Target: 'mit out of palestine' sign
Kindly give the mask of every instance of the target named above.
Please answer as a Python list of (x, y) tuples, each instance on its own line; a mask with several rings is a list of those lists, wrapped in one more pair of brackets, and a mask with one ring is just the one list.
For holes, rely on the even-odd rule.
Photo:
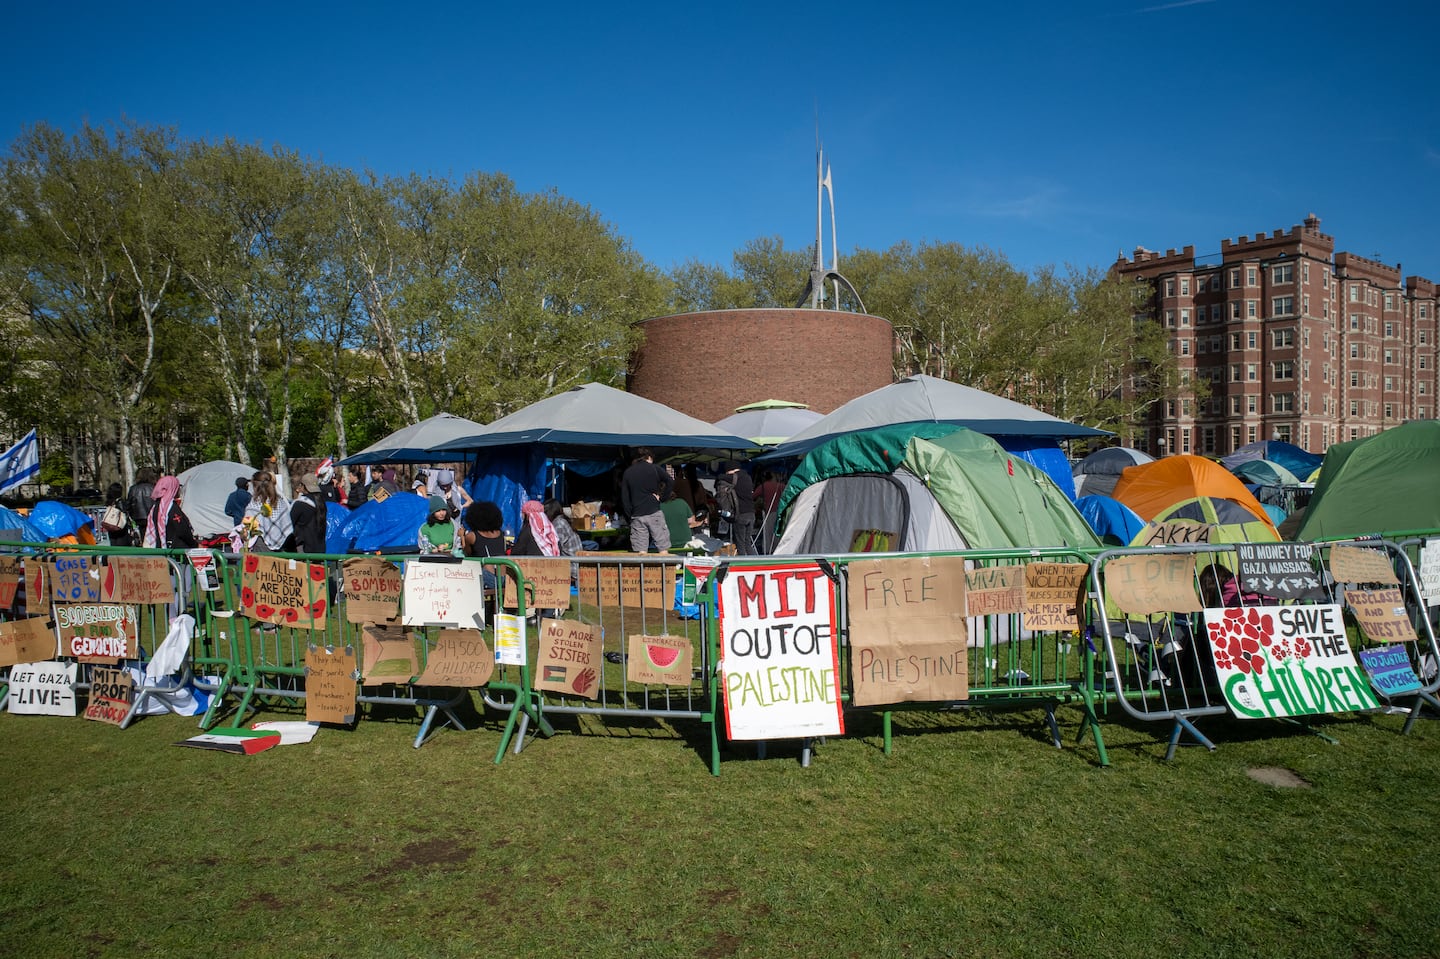
[(1238, 718), (1278, 718), (1373, 709), (1380, 705), (1348, 645), (1340, 605), (1322, 605), (1205, 609), (1204, 614), (1213, 658), (1228, 706)]
[(718, 598), (722, 647), (721, 664), (728, 735), (735, 740), (814, 737), (844, 733), (835, 634), (836, 606), (834, 582), (814, 562), (759, 567), (732, 567), (721, 582)]

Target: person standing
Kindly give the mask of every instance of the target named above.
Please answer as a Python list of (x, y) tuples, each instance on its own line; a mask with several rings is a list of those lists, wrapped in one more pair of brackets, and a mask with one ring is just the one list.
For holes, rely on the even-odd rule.
[(319, 492), (327, 502), (344, 503), (342, 492), (334, 480), (334, 468), (328, 458), (318, 469), (316, 474)]
[(251, 494), (249, 490), (249, 480), (245, 477), (237, 477), (235, 481), (236, 489), (229, 495), (224, 506), (224, 512), (231, 521), (233, 526), (239, 526), (243, 520), (246, 509), (251, 499)]
[(287, 548), (292, 541), (293, 528), (290, 516), (290, 502), (278, 491), (273, 473), (262, 469), (252, 477), (252, 498), (246, 510), (246, 518), (254, 519), (257, 535), (265, 551), (280, 551)]
[(363, 478), (363, 469), (357, 465), (349, 468), (349, 484), (346, 505), (353, 510), (364, 504), (367, 500), (368, 494), (368, 487)]
[(731, 461), (726, 464), (722, 479), (733, 486), (735, 498), (735, 509), (731, 524), (737, 555), (754, 555), (755, 524), (755, 505), (753, 481), (747, 472), (741, 468), (739, 462)]
[(645, 554), (653, 543), (659, 552), (667, 552), (670, 539), (669, 529), (660, 507), (663, 500), (669, 496), (672, 486), (669, 474), (654, 465), (652, 451), (645, 446), (636, 449), (632, 462), (621, 477), (621, 506), (630, 520), (630, 539), (632, 551)]
[(182, 497), (179, 481), (175, 476), (166, 475), (154, 484), (152, 506), (145, 525), (144, 546), (149, 548), (170, 549), (192, 549), (198, 546), (189, 518), (181, 508)]
[(137, 471), (134, 483), (126, 493), (125, 502), (126, 509), (141, 537), (144, 533), (153, 502), (153, 491), (160, 474), (152, 467), (144, 467)]
[(294, 551), (302, 553), (324, 553), (326, 549), (327, 500), (317, 476), (307, 473), (300, 478), (302, 493), (291, 503), (290, 514), (294, 540)]

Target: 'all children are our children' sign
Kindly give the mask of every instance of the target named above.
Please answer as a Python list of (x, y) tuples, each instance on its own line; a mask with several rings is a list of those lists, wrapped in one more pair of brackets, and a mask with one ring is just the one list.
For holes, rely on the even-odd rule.
[(818, 564), (812, 562), (778, 565), (732, 567), (721, 582), (718, 597), (722, 643), (721, 664), (728, 735), (735, 740), (814, 737), (844, 733), (835, 638), (836, 606), (834, 582)]
[(1348, 643), (1339, 604), (1299, 606), (1262, 606), (1242, 608), (1206, 609), (1204, 613), (1214, 664), (1229, 708), (1238, 718), (1279, 718), (1370, 709), (1379, 707), (1375, 696)]

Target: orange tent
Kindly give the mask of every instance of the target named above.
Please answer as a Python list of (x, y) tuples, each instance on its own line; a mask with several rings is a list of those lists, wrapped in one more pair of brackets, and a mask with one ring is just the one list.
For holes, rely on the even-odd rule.
[(1180, 454), (1125, 469), (1111, 494), (1113, 498), (1128, 506), (1147, 522), (1172, 505), (1193, 497), (1205, 496), (1230, 500), (1244, 507), (1273, 530), (1274, 525), (1265, 509), (1245, 487), (1242, 481), (1222, 465), (1196, 455)]

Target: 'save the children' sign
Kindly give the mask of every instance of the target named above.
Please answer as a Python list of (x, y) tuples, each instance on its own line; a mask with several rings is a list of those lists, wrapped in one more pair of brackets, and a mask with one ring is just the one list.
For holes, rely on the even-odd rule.
[(1244, 608), (1205, 609), (1204, 614), (1214, 663), (1229, 708), (1239, 718), (1279, 718), (1378, 708), (1377, 701), (1348, 644), (1340, 605), (1329, 604), (1305, 606), (1264, 606)]
[(836, 610), (834, 581), (814, 562), (761, 566), (732, 567), (721, 582), (718, 598), (722, 644), (721, 663), (728, 735), (734, 740), (750, 740), (838, 735), (844, 733), (835, 634)]

